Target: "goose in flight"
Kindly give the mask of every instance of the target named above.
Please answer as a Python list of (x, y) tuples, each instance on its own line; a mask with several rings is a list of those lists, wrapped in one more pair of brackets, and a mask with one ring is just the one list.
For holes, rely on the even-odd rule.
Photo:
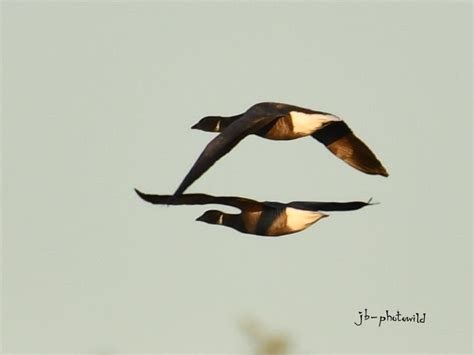
[(252, 134), (272, 140), (291, 140), (307, 136), (311, 136), (323, 144), (335, 155), (353, 167), (367, 174), (380, 175), (387, 177), (388, 173), (381, 163), (370, 149), (352, 131), (345, 122), (335, 115), (320, 111), (316, 111), (282, 103), (264, 102), (250, 107), (245, 113), (228, 117), (212, 116), (204, 117), (191, 128), (207, 131), (220, 133), (207, 145), (190, 170), (174, 194), (179, 196), (196, 180), (210, 168), (216, 161), (229, 152), (245, 137)]
[(240, 209), (242, 213), (230, 214), (215, 210), (208, 210), (195, 220), (207, 223), (226, 226), (243, 233), (264, 236), (276, 237), (298, 232), (304, 230), (321, 219), (329, 216), (321, 211), (343, 211), (356, 210), (372, 204), (371, 199), (367, 202), (356, 201), (348, 202), (309, 202), (305, 201), (285, 203), (275, 202), (260, 202), (246, 198), (238, 197), (217, 197), (205, 194), (184, 194), (179, 196), (146, 194), (135, 189), (136, 193), (144, 200), (152, 204), (167, 205), (196, 205), (217, 204), (229, 206)]

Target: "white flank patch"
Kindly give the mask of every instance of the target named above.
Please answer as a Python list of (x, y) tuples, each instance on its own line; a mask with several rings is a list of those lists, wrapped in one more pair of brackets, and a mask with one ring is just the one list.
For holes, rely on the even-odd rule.
[(303, 210), (287, 207), (285, 211), (287, 218), (287, 227), (294, 231), (299, 231), (304, 229), (311, 225), (320, 219), (329, 215), (316, 211), (309, 211)]
[(313, 133), (318, 129), (321, 128), (324, 123), (332, 121), (338, 121), (342, 120), (338, 117), (333, 115), (315, 114), (311, 114), (300, 112), (295, 111), (291, 111), (290, 116), (292, 120), (293, 128), (293, 133), (301, 135), (309, 135)]

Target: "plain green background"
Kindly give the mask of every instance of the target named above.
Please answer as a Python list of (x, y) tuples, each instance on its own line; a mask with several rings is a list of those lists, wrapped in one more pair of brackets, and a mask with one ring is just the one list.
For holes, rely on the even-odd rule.
[[(471, 35), (472, 5), (468, 2), (317, 2), (279, 3), (48, 2), (2, 2), (3, 83), (2, 126), (3, 347), (4, 352), (247, 352), (251, 349), (238, 323), (253, 318), (270, 330), (285, 333), (291, 340), (291, 352), (416, 352), (469, 353), (471, 349), (472, 250), (471, 245)], [(380, 205), (349, 213), (337, 213), (299, 234), (273, 239), (240, 234), (230, 229), (193, 221), (205, 210), (216, 207), (161, 207), (145, 204), (134, 195), (133, 187), (156, 193), (172, 193), (213, 134), (188, 129), (204, 115), (240, 113), (254, 103), (268, 99), (336, 113), (375, 151), (391, 174), (389, 178), (361, 174), (334, 157), (312, 137), (290, 142), (275, 142), (249, 136), (188, 190), (194, 192), (243, 196), (263, 200), (366, 200), (372, 196)], [(353, 323), (364, 308), (375, 314), (399, 310), (404, 314), (427, 312), (425, 325), (391, 323), (378, 328), (374, 321), (357, 328)]]

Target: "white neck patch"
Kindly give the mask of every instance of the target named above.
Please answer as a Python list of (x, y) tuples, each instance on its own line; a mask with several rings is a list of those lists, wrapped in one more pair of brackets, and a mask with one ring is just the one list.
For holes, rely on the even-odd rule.
[(217, 224), (222, 225), (223, 223), (223, 219), (224, 215), (222, 214), (221, 214), (217, 222)]
[(332, 115), (328, 114), (310, 113), (306, 113), (295, 111), (291, 111), (290, 116), (292, 120), (293, 128), (293, 132), (302, 136), (309, 135), (313, 133), (317, 130), (323, 126), (323, 124), (332, 121), (342, 121), (339, 117)]

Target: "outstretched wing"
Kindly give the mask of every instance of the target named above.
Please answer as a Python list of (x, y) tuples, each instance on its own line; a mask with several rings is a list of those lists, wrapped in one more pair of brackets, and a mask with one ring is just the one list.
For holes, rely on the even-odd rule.
[(218, 197), (205, 194), (185, 194), (177, 196), (169, 195), (145, 194), (136, 189), (135, 188), (136, 193), (144, 200), (152, 204), (167, 205), (195, 205), (218, 204), (225, 205), (238, 208), (242, 210), (252, 210), (261, 208), (262, 204), (257, 201), (241, 197), (223, 196)]
[(357, 201), (345, 202), (318, 202), (298, 201), (292, 202), (287, 205), (293, 208), (304, 210), (313, 211), (343, 211), (356, 210), (362, 208), (366, 206), (376, 204), (371, 202), (371, 198), (368, 202)]
[(344, 121), (337, 121), (335, 122), (331, 122), (315, 132), (312, 136), (327, 147), (332, 153), (353, 167), (365, 173), (385, 176), (387, 177), (388, 173), (381, 163), (367, 145), (356, 136)]
[(254, 115), (249, 113), (232, 123), (208, 144), (186, 176), (176, 191), (175, 196), (180, 195), (196, 180), (206, 172), (216, 161), (229, 152), (244, 138), (248, 135), (254, 133), (266, 125), (279, 118), (279, 115), (269, 115), (257, 117)]

